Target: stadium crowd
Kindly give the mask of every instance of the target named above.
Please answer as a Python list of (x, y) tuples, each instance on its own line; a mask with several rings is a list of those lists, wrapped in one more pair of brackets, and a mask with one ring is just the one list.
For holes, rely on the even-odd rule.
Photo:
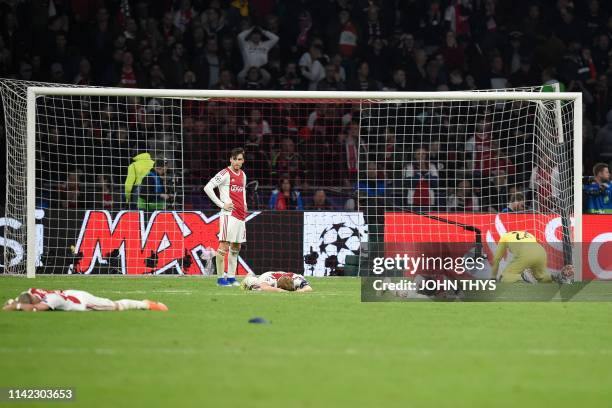
[[(583, 93), (584, 111), (583, 129), (584, 175), (589, 176), (595, 163), (612, 161), (612, 3), (600, 0), (513, 0), (156, 0), (50, 0), (40, 1), (0, 0), (0, 77), (73, 84), (152, 88), (394, 91), (443, 91), (535, 86), (559, 81), (565, 90)], [(472, 211), (515, 211), (529, 206), (534, 187), (549, 184), (539, 195), (554, 201), (556, 172), (562, 171), (532, 151), (516, 147), (529, 145), (529, 127), (518, 133), (503, 132), (491, 111), (478, 111), (483, 118), (460, 137), (442, 138), (434, 132), (417, 140), (405, 140), (401, 127), (415, 126), (423, 112), (408, 106), (401, 116), (410, 119), (377, 129), (377, 134), (359, 129), (360, 106), (345, 104), (245, 104), (184, 101), (178, 119), (176, 101), (134, 101), (133, 112), (122, 112), (112, 104), (96, 106), (89, 115), (74, 118), (72, 129), (85, 128), (81, 136), (60, 134), (59, 126), (46, 128), (48, 150), (39, 158), (60, 163), (72, 153), (54, 151), (52, 145), (62, 145), (61, 138), (73, 138), (85, 156), (97, 158), (95, 150), (111, 147), (123, 152), (113, 163), (90, 160), (77, 167), (68, 165), (41, 170), (41, 177), (55, 185), (64, 208), (79, 204), (86, 177), (94, 177), (104, 208), (119, 208), (124, 200), (113, 195), (114, 186), (122, 186), (133, 156), (144, 151), (168, 161), (170, 170), (181, 168), (184, 184), (198, 186), (228, 161), (224, 154), (237, 144), (246, 147), (248, 176), (259, 183), (267, 197), (256, 199), (260, 207), (274, 209), (353, 209), (355, 204), (348, 191), (359, 190), (369, 197), (386, 197), (399, 206)], [(436, 116), (443, 123), (447, 111), (431, 108), (429, 126), (434, 129)], [(195, 186), (185, 205), (201, 207)], [(459, 171), (473, 175), (450, 183), (447, 174)], [(172, 157), (183, 134), (184, 157)], [(360, 154), (368, 154), (368, 168), (357, 168)], [(127, 136), (144, 129), (145, 139), (137, 141)], [(359, 171), (368, 177), (357, 186)], [(377, 151), (366, 149), (373, 140)], [(526, 169), (522, 163), (540, 162)]]

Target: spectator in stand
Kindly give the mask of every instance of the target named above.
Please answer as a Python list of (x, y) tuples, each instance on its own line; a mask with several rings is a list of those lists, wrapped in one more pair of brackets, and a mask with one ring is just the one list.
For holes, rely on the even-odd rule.
[(213, 89), (217, 89), (226, 90), (236, 89), (236, 85), (234, 81), (234, 77), (232, 73), (229, 69), (222, 69), (219, 74), (219, 80), (213, 87)]
[(365, 59), (370, 69), (372, 79), (373, 79), (380, 83), (386, 83), (390, 78), (390, 73), (388, 69), (388, 61), (390, 56), (387, 50), (386, 40), (379, 37), (372, 39), (371, 44), (368, 45), (368, 51)]
[(445, 37), (445, 43), (440, 51), (444, 58), (444, 60), (448, 70), (451, 71), (455, 69), (463, 70), (465, 67), (465, 56), (463, 48), (458, 45), (454, 31), (447, 31)]
[(500, 89), (509, 87), (509, 83), (504, 72), (504, 63), (503, 59), (501, 55), (495, 55), (491, 61), (491, 68), (489, 76), (488, 81), (485, 85), (485, 88), (490, 89)]
[(252, 67), (247, 70), (247, 75), (243, 78), (239, 77), (239, 83), (242, 89), (251, 90), (258, 90), (265, 89), (269, 81), (270, 76), (263, 75), (264, 70), (260, 68), (256, 67)]
[(118, 86), (126, 88), (134, 88), (138, 87), (139, 83), (136, 73), (133, 66), (133, 57), (131, 52), (123, 52), (123, 62), (120, 73), (119, 78)]
[(608, 78), (612, 78), (612, 54), (610, 60), (611, 71), (607, 75), (603, 74), (599, 76), (598, 81), (594, 84), (593, 104), (590, 110), (592, 112), (586, 112), (586, 116), (591, 116), (597, 124), (604, 125), (604, 129), (609, 121), (607, 117), (610, 107), (612, 107), (612, 90), (610, 87), (610, 82)]
[(260, 145), (271, 145), (273, 141), (267, 140), (269, 135), (271, 135), (271, 129), (269, 123), (264, 119), (260, 110), (258, 109), (254, 109), (250, 111), (248, 118), (244, 119), (244, 128), (248, 134), (253, 134), (257, 136), (257, 143)]
[(534, 195), (534, 203), (533, 207), (535, 211), (555, 211), (561, 199), (561, 181), (559, 167), (553, 160), (551, 156), (542, 155), (538, 157), (538, 164), (533, 168), (529, 182), (529, 187)]
[(353, 186), (357, 178), (358, 167), (359, 163), (359, 125), (357, 121), (352, 121), (338, 136), (339, 157), (338, 162), (341, 167), (340, 176), (343, 181), (345, 186)]
[(224, 13), (220, 9), (212, 6), (207, 9), (201, 14), (202, 27), (205, 31), (208, 38), (212, 38), (218, 40), (222, 34), (229, 31), (228, 27), (226, 25), (226, 21)]
[(502, 211), (504, 213), (525, 211), (525, 197), (523, 193), (518, 192), (510, 195), (510, 200), (508, 204)]
[(73, 83), (77, 85), (81, 85), (85, 86), (92, 85), (91, 70), (91, 64), (87, 58), (82, 58), (79, 64), (79, 71), (75, 78), (74, 77)]
[(528, 56), (521, 56), (519, 69), (510, 76), (510, 82), (513, 87), (517, 87), (534, 86), (538, 84), (539, 80), (539, 75), (534, 69), (531, 62), (531, 58)]
[(361, 179), (356, 185), (356, 189), (360, 195), (373, 198), (377, 197), (381, 198), (385, 196), (386, 188), (384, 180), (380, 179), (379, 171), (377, 163), (374, 161), (370, 161), (367, 165), (367, 170), (364, 178)]
[(585, 204), (587, 213), (596, 214), (612, 214), (612, 184), (610, 184), (610, 175), (609, 166), (604, 163), (597, 163), (593, 168), (594, 179), (592, 183), (583, 186), (583, 190), (586, 196)]
[(191, 0), (180, 0), (178, 3), (180, 4), (180, 8), (175, 12), (173, 22), (174, 26), (180, 33), (184, 33), (187, 29), (192, 20), (196, 15), (196, 13), (191, 4)]
[(317, 85), (317, 91), (342, 91), (346, 90), (346, 85), (341, 81), (340, 73), (335, 65), (329, 62), (325, 67), (325, 77)]
[(295, 144), (291, 138), (284, 138), (281, 143), (280, 151), (272, 153), (271, 162), (272, 178), (274, 179), (282, 174), (287, 176), (298, 184), (305, 178), (306, 173), (306, 163), (300, 154), (296, 152)]
[(159, 64), (154, 64), (151, 68), (149, 74), (149, 84), (150, 88), (157, 89), (162, 89), (166, 88), (166, 78), (164, 73)]
[(521, 31), (527, 36), (527, 41), (534, 42), (541, 41), (546, 38), (546, 22), (543, 20), (540, 5), (538, 4), (530, 4), (527, 17), (523, 21)]
[(506, 172), (501, 169), (492, 171), (491, 176), (487, 181), (487, 183), (482, 189), (482, 210), (484, 211), (496, 213), (502, 211), (502, 210), (508, 201), (508, 178)]
[(234, 75), (240, 71), (242, 66), (242, 58), (239, 51), (235, 45), (235, 41), (233, 36), (226, 35), (221, 38), (221, 45), (219, 53), (220, 63), (223, 68), (228, 70)]
[(66, 79), (65, 78), (64, 70), (61, 64), (57, 62), (56, 62), (51, 65), (51, 76), (50, 81), (56, 83), (65, 83)]
[(172, 88), (180, 88), (182, 85), (184, 73), (187, 69), (187, 63), (184, 54), (184, 47), (182, 43), (178, 42), (172, 46), (170, 56), (166, 61), (165, 65), (163, 66), (163, 70), (168, 86)]
[(301, 75), (297, 72), (297, 63), (293, 62), (286, 63), (284, 75), (279, 78), (277, 88), (280, 90), (302, 90), (304, 86), (304, 82)]
[(387, 29), (381, 20), (380, 15), (381, 11), (378, 5), (371, 1), (366, 9), (366, 22), (364, 26), (364, 41), (368, 46), (372, 47), (377, 39), (386, 38), (388, 34)]
[(212, 89), (213, 86), (218, 83), (220, 72), (220, 59), (218, 55), (218, 44), (216, 38), (208, 38), (205, 43), (205, 47), (202, 51), (196, 58), (193, 65), (200, 78), (199, 87), (207, 89)]
[(485, 146), (481, 156), (481, 160), (477, 162), (474, 170), (480, 172), (482, 177), (489, 177), (492, 171), (498, 170), (502, 170), (513, 180), (516, 170), (515, 166), (507, 155), (506, 151), (500, 147), (500, 142), (497, 140), (493, 140), (489, 146)]
[(109, 177), (105, 175), (98, 175), (96, 178), (95, 190), (97, 195), (96, 200), (96, 204), (102, 208), (109, 211), (113, 210), (113, 194), (112, 187), (110, 183)]
[(414, 63), (415, 43), (415, 39), (413, 35), (408, 33), (401, 33), (400, 40), (394, 51), (392, 59), (393, 61), (393, 66), (400, 68), (407, 72), (411, 69)]
[(137, 200), (139, 210), (149, 211), (162, 210), (166, 209), (167, 203), (170, 197), (166, 191), (165, 178), (168, 167), (165, 161), (159, 159), (155, 161), (154, 166), (143, 179), (139, 190), (138, 201)]
[(326, 33), (326, 42), (332, 47), (338, 47), (339, 52), (343, 59), (350, 59), (356, 53), (359, 42), (359, 31), (356, 25), (351, 20), (350, 12), (345, 9), (341, 9), (338, 15), (338, 22), (333, 24), (328, 25)]
[(328, 201), (326, 193), (323, 189), (317, 189), (314, 194), (312, 200), (312, 204), (308, 208), (309, 211), (333, 211), (334, 207)]
[[(266, 69), (268, 62), (268, 52), (275, 46), (280, 38), (270, 31), (262, 30), (256, 26), (249, 29), (241, 32), (237, 37), (239, 46), (243, 59), (244, 67), (237, 78), (246, 77), (248, 70), (252, 67), (256, 67), (261, 69), (261, 73), (267, 84), (270, 80), (270, 75)], [(263, 35), (267, 38), (264, 42)]]
[(291, 181), (288, 177), (284, 177), (279, 180), (278, 188), (272, 191), (268, 204), (268, 208), (272, 210), (294, 210), (303, 211), (304, 209), (300, 192), (293, 188)]
[(256, 180), (261, 184), (268, 183), (271, 176), (270, 165), (270, 160), (268, 154), (263, 149), (262, 144), (259, 144), (257, 135), (253, 133), (249, 133), (245, 145), (244, 143), (245, 154), (249, 161), (249, 177), (251, 181)]
[(426, 13), (421, 15), (421, 18), (419, 23), (419, 27), (425, 47), (432, 49), (437, 47), (439, 43), (439, 39), (443, 37), (444, 27), (443, 17), (439, 0), (434, 0), (429, 3)]
[(415, 208), (419, 211), (431, 211), (438, 203), (436, 191), (438, 189), (439, 179), (438, 170), (434, 164), (430, 163), (427, 148), (423, 146), (419, 146), (414, 153), (414, 160), (404, 166), (403, 171), (402, 191), (404, 196), (403, 205)]
[(457, 185), (453, 193), (449, 195), (447, 202), (447, 208), (449, 211), (468, 212), (476, 212), (480, 210), (480, 207), (478, 198), (474, 193), (471, 182), (468, 180), (461, 180)]
[(58, 187), (59, 198), (61, 207), (65, 209), (69, 209), (80, 208), (84, 203), (85, 193), (81, 178), (82, 169), (77, 168), (67, 173), (65, 182), (61, 183)]
[(355, 78), (348, 83), (347, 89), (353, 91), (377, 91), (381, 89), (381, 87), (379, 83), (370, 77), (369, 72), (369, 66), (366, 61), (362, 61), (358, 66), (357, 74)]
[(313, 43), (310, 47), (308, 52), (304, 53), (299, 60), (299, 65), (301, 73), (308, 81), (308, 90), (317, 90), (317, 85), (325, 76), (325, 71), (321, 62), (322, 57), (323, 57), (321, 48), (317, 43)]
[(595, 149), (599, 154), (600, 160), (605, 161), (612, 161), (612, 108), (607, 114), (607, 123), (601, 127), (597, 134), (596, 140), (594, 141)]
[(381, 90), (386, 91), (393, 91), (402, 92), (411, 90), (411, 89), (407, 80), (405, 71), (401, 68), (396, 68), (393, 72), (392, 82)]

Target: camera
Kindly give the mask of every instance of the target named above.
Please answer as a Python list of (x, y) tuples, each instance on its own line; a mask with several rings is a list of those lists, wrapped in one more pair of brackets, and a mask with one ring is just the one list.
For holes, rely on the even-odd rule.
[(310, 253), (306, 254), (303, 258), (305, 264), (313, 266), (316, 265), (318, 260), (319, 254), (313, 250), (312, 245), (310, 248)]

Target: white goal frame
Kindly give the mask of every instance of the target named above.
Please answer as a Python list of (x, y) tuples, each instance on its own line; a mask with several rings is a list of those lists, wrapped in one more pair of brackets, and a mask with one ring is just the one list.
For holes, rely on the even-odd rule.
[[(185, 90), (151, 89), (100, 88), (92, 87), (28, 87), (27, 92), (26, 186), (26, 224), (27, 228), (26, 277), (35, 278), (37, 241), (35, 220), (36, 164), (36, 98), (42, 96), (103, 96), (126, 97), (133, 96), (155, 98), (207, 99), (211, 98), (278, 99), (346, 100), (405, 101), (505, 101), (511, 100), (530, 101), (560, 101), (574, 102), (573, 117), (573, 128), (574, 214), (573, 243), (582, 243), (582, 94), (575, 92), (542, 92), (481, 90), (477, 91), (431, 92), (360, 92), (278, 91), (218, 90)], [(574, 264), (581, 265), (581, 251), (577, 251)], [(578, 266), (576, 280), (581, 281), (580, 268)], [(563, 138), (562, 130), (558, 137)]]

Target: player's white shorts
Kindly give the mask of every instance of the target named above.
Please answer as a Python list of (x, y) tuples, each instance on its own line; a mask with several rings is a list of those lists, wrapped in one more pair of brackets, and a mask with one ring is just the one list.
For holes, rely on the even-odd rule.
[(80, 300), (80, 302), (86, 306), (90, 306), (95, 309), (102, 310), (114, 310), (115, 306), (115, 302), (109, 299), (95, 296), (89, 292), (77, 290), (67, 290), (63, 292), (69, 296), (73, 296)]
[(224, 241), (232, 243), (241, 243), (246, 242), (246, 229), (244, 220), (240, 220), (230, 215), (225, 215), (221, 214), (220, 217), (220, 226), (219, 241)]

